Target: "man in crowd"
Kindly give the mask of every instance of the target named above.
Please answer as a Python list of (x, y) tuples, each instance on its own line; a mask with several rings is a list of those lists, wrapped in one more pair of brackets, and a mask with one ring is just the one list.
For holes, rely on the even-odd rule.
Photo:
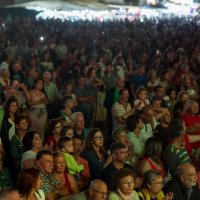
[(107, 198), (107, 186), (103, 181), (96, 179), (91, 182), (89, 187), (87, 191), (84, 191), (77, 194), (71, 197), (71, 200), (106, 200)]
[(62, 197), (68, 196), (69, 192), (64, 185), (60, 184), (52, 175), (53, 167), (53, 156), (51, 152), (46, 150), (42, 150), (37, 154), (36, 159), (36, 165), (40, 171), (40, 177), (42, 181), (41, 189), (42, 189), (45, 194), (45, 199), (48, 200), (56, 200)]
[(193, 165), (186, 163), (180, 165), (177, 170), (177, 177), (168, 182), (164, 188), (164, 192), (166, 193), (171, 192), (173, 193), (173, 200), (199, 200), (200, 195), (200, 191), (197, 184), (197, 174), (195, 169)]

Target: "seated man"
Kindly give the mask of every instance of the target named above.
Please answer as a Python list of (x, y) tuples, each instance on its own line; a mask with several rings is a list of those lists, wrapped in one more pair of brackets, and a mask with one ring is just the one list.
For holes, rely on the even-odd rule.
[(127, 146), (119, 142), (116, 142), (112, 144), (110, 148), (110, 152), (112, 157), (112, 161), (103, 171), (103, 175), (102, 179), (107, 185), (109, 190), (113, 190), (114, 189), (114, 185), (113, 180), (114, 172), (118, 170), (119, 169), (124, 168), (128, 168), (133, 169), (129, 164), (125, 163), (128, 158), (128, 150)]
[(87, 191), (84, 191), (79, 193), (75, 195), (70, 198), (72, 200), (98, 200), (96, 199), (106, 200), (107, 198), (107, 188), (106, 184), (103, 181), (96, 179), (91, 182), (89, 187)]
[(186, 163), (180, 165), (177, 170), (177, 177), (168, 182), (163, 189), (164, 193), (172, 192), (173, 194), (173, 200), (199, 200), (200, 195), (200, 191), (197, 185), (197, 174), (195, 169), (193, 165)]
[(62, 197), (67, 197), (67, 196), (69, 193), (65, 185), (61, 184), (52, 176), (53, 164), (53, 156), (51, 152), (46, 150), (42, 150), (38, 152), (36, 156), (36, 165), (40, 171), (40, 177), (42, 182), (41, 187), (41, 188), (45, 194), (45, 199), (48, 200), (56, 200)]

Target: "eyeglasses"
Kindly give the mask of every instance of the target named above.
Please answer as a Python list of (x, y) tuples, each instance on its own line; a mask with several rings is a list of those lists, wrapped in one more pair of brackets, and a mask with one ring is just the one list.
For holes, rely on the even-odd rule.
[(93, 188), (91, 188), (92, 190), (101, 195), (107, 196), (109, 194), (106, 192), (102, 192)]
[(93, 137), (93, 139), (99, 140), (103, 140), (105, 138), (101, 136), (96, 136), (98, 137)]
[(131, 182), (125, 181), (121, 181), (121, 184), (129, 186), (129, 185), (134, 184), (134, 181), (129, 181)]

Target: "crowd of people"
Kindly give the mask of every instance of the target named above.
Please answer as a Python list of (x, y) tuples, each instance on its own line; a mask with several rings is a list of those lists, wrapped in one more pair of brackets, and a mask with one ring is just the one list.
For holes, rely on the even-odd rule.
[(200, 122), (199, 107), (200, 59), (199, 18), (146, 19), (141, 23), (138, 19), (133, 22), (125, 21), (103, 22), (44, 20), (36, 20), (32, 18), (2, 18), (0, 20), (0, 105), (0, 199), (5, 200), (45, 200), (71, 199), (76, 200), (173, 200), (198, 200), (200, 195)]

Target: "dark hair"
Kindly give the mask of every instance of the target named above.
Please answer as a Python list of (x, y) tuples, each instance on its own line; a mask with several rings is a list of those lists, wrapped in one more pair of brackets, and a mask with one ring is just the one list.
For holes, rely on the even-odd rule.
[(134, 178), (135, 176), (133, 170), (127, 168), (124, 168), (120, 169), (116, 171), (115, 171), (113, 179), (114, 183), (114, 188), (116, 189), (119, 185), (119, 184), (124, 177), (131, 176)]
[(75, 137), (74, 135), (72, 139), (77, 139), (82, 141), (83, 144), (83, 138), (79, 135), (75, 135)]
[(27, 122), (28, 124), (27, 118), (23, 115), (16, 115), (14, 119), (15, 124), (18, 125), (19, 125), (20, 122), (25, 119)]
[(53, 155), (51, 151), (47, 150), (42, 150), (38, 152), (36, 156), (36, 160), (40, 160), (43, 156), (44, 155), (48, 155), (52, 156)]
[(119, 93), (120, 97), (122, 95), (124, 91), (128, 91), (128, 89), (127, 88), (123, 88), (121, 89), (120, 89)]
[(64, 108), (66, 103), (67, 103), (68, 100), (72, 100), (74, 99), (70, 96), (67, 96), (67, 95), (63, 98), (62, 103), (62, 107)]
[(68, 130), (72, 129), (72, 130), (74, 129), (70, 126), (65, 126), (61, 129), (60, 136), (61, 137), (67, 137), (65, 135)]
[(32, 168), (28, 168), (30, 169), (25, 169), (22, 171), (20, 173), (17, 180), (17, 188), (19, 191), (20, 195), (24, 197), (24, 196), (27, 197), (31, 192), (35, 184), (38, 180), (40, 172), (38, 169)]
[(55, 134), (53, 132), (55, 128), (56, 124), (61, 123), (61, 119), (57, 118), (53, 119), (51, 119), (48, 123), (46, 127), (45, 134), (45, 141), (49, 136)]
[(139, 86), (141, 87), (138, 87), (136, 91), (136, 96), (135, 94), (136, 98), (138, 98), (138, 96), (141, 92), (146, 91), (147, 93), (147, 89), (143, 86)]
[(58, 144), (57, 145), (60, 150), (63, 148), (64, 148), (65, 143), (71, 141), (72, 139), (68, 137), (61, 137), (60, 139), (59, 137)]
[(162, 176), (162, 174), (160, 172), (152, 170), (148, 170), (148, 171), (144, 173), (142, 185), (142, 188), (148, 188), (149, 185), (151, 185), (155, 178), (160, 177), (158, 176)]
[(116, 151), (121, 149), (126, 148), (126, 145), (120, 142), (115, 142), (111, 144), (110, 149), (110, 153), (112, 154), (116, 152)]
[[(42, 81), (44, 85), (44, 80), (41, 78), (39, 78), (35, 80), (33, 86), (32, 90), (33, 89), (34, 89), (36, 85), (39, 81)], [(42, 90), (44, 93), (44, 86)]]
[(145, 157), (149, 157), (154, 161), (161, 164), (161, 159), (162, 147), (162, 143), (160, 139), (156, 137), (151, 137), (147, 139), (144, 147), (144, 155)]
[(132, 131), (135, 130), (136, 126), (139, 122), (139, 118), (140, 120), (141, 118), (139, 114), (133, 114), (135, 115), (130, 115), (126, 120), (127, 129), (128, 131)]
[(19, 106), (19, 103), (16, 97), (15, 96), (11, 96), (6, 100), (4, 109), (5, 113), (4, 111), (5, 115), (5, 117), (9, 118), (9, 108), (12, 103), (15, 102), (17, 103), (17, 106)]
[(173, 138), (180, 137), (182, 133), (183, 129), (184, 131), (183, 120), (179, 118), (175, 118), (172, 122), (171, 126), (170, 127), (170, 138), (173, 139)]
[(24, 152), (32, 149), (33, 145), (33, 142), (32, 144), (34, 137), (35, 134), (41, 135), (36, 131), (30, 131), (28, 132), (27, 132), (23, 138), (22, 142), (23, 144), (23, 150)]
[(122, 128), (117, 128), (113, 130), (112, 133), (112, 138), (113, 142), (117, 140), (116, 139), (120, 133), (125, 132), (127, 133), (127, 130)]

